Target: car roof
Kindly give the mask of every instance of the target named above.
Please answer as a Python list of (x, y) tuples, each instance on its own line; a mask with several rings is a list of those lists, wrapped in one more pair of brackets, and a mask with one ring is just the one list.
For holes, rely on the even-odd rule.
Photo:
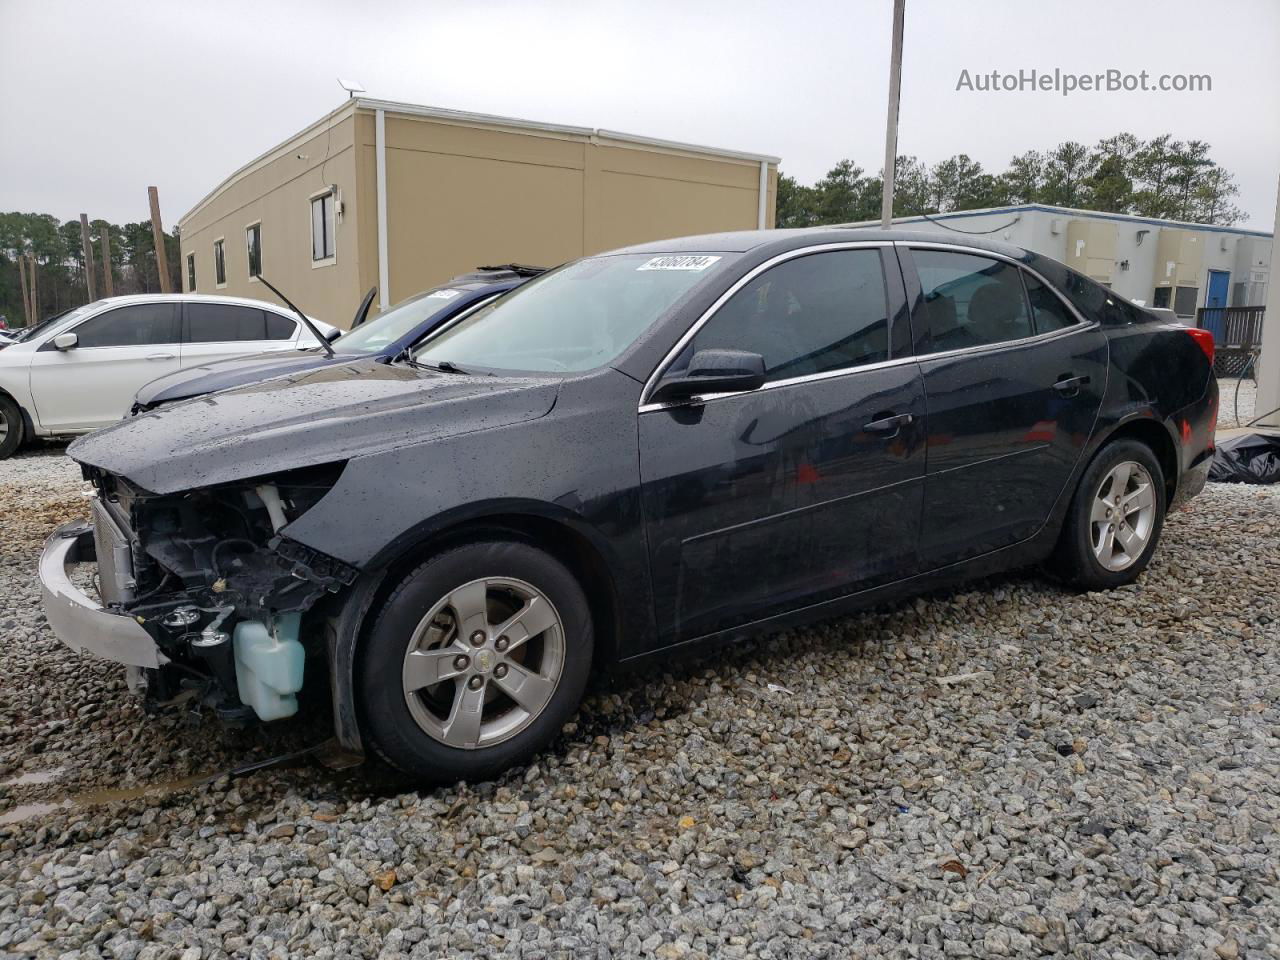
[(828, 243), (866, 241), (926, 243), (946, 243), (983, 249), (1020, 259), (1025, 258), (1026, 252), (1021, 248), (991, 240), (983, 236), (956, 232), (955, 236), (931, 232), (876, 228), (813, 227), (805, 228), (753, 230), (696, 235), (638, 244), (609, 251), (606, 255), (629, 254), (651, 254), (693, 252), (710, 253), (745, 253), (766, 248), (781, 251)]
[(249, 298), (226, 295), (190, 293), (135, 294), (106, 297), (93, 301), (93, 305), (121, 305), (172, 301), (195, 302), (211, 302), (267, 308), (292, 315), (292, 311), (282, 304), (255, 298)]

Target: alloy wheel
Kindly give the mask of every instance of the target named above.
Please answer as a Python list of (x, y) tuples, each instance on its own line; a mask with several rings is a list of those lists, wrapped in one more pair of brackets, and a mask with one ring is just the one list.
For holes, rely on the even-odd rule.
[(535, 720), (551, 699), (564, 669), (565, 639), (563, 622), (551, 601), (533, 585), (520, 579), (495, 577), (476, 580), (459, 586), (438, 601), (418, 623), (407, 649), (402, 669), (402, 690), (416, 724), (436, 741), (457, 749), (473, 749), (491, 746), (519, 733)]
[(1107, 473), (1094, 495), (1090, 516), (1091, 543), (1096, 558), (1108, 571), (1122, 571), (1137, 561), (1151, 540), (1156, 518), (1156, 495), (1151, 475), (1143, 465), (1134, 461), (1123, 461)]

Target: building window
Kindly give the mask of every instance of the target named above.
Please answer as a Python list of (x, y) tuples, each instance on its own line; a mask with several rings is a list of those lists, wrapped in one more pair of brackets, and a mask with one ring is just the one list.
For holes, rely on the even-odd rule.
[(335, 191), (331, 190), (311, 199), (311, 228), (312, 258), (313, 262), (332, 260), (335, 256)]
[(250, 225), (246, 229), (246, 246), (248, 269), (248, 277), (253, 278), (261, 276), (261, 222)]
[(226, 285), (226, 269), (225, 264), (224, 241), (222, 237), (214, 241), (214, 257), (215, 279), (216, 286), (221, 287)]
[(188, 287), (188, 292), (195, 292), (196, 288), (196, 281), (195, 258), (194, 253), (188, 253), (186, 260)]
[(1198, 296), (1198, 287), (1178, 286), (1174, 294), (1174, 313), (1181, 317), (1190, 317), (1195, 315)]

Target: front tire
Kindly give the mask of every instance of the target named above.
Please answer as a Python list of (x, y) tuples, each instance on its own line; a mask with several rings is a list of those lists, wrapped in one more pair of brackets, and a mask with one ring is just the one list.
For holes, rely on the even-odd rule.
[(441, 552), (409, 573), (385, 600), (357, 660), (356, 688), (364, 727), (375, 750), (393, 766), (421, 781), (487, 780), (511, 766), (528, 761), (554, 737), (578, 707), (590, 670), (594, 641), (588, 602), (576, 577), (555, 558), (525, 543), (487, 540)]
[(12, 399), (6, 396), (0, 396), (0, 459), (6, 459), (16, 452), (23, 442), (25, 431), (25, 426), (20, 409)]
[(1119, 440), (1106, 445), (1090, 463), (1081, 478), (1064, 523), (1053, 564), (1059, 574), (1073, 584), (1087, 590), (1110, 589), (1134, 582), (1148, 565), (1160, 539), (1166, 508), (1166, 485), (1163, 471), (1151, 448), (1136, 440)]

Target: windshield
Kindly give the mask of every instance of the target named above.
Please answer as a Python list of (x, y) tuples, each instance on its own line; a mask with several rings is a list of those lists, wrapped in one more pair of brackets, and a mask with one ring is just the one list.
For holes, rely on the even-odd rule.
[(584, 259), (533, 280), (430, 339), (414, 356), (419, 362), (453, 364), (465, 371), (471, 367), (539, 372), (581, 372), (609, 363), (701, 278), (721, 257), (717, 255), (666, 255), (629, 254)]
[(448, 288), (442, 288), (404, 300), (384, 313), (339, 338), (334, 345), (337, 352), (371, 354), (380, 352), (393, 342), (403, 337), (425, 321), (452, 308), (465, 291)]
[(90, 303), (68, 311), (63, 311), (36, 324), (19, 330), (12, 331), (16, 342), (22, 342), (62, 322), (77, 319), (89, 312), (96, 304)]

